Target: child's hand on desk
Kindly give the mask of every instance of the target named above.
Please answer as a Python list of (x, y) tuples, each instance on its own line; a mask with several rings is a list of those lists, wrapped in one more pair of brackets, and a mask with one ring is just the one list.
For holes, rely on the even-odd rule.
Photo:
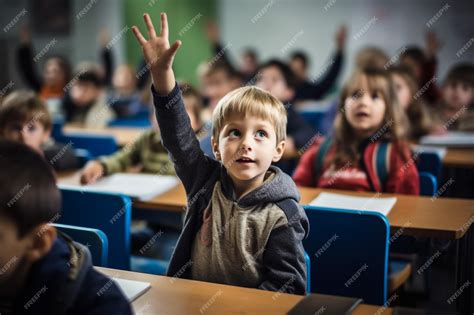
[(91, 184), (95, 182), (102, 177), (103, 177), (104, 173), (104, 168), (100, 162), (96, 161), (89, 161), (81, 172), (80, 179), (80, 183), (83, 185)]
[(148, 29), (149, 37), (147, 41), (136, 26), (132, 26), (132, 30), (141, 46), (145, 60), (150, 67), (156, 91), (161, 95), (167, 95), (172, 91), (175, 85), (175, 79), (172, 67), (173, 60), (177, 51), (181, 44), (181, 41), (175, 41), (171, 47), (168, 38), (168, 25), (166, 13), (161, 13), (161, 34), (157, 37), (153, 24), (149, 15), (144, 13), (144, 19)]

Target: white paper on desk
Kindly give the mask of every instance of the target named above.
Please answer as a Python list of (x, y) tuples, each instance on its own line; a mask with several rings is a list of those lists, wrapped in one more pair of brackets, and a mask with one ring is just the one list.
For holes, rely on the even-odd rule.
[(448, 132), (447, 134), (441, 135), (431, 135), (425, 136), (420, 139), (420, 144), (427, 145), (435, 145), (453, 147), (474, 147), (474, 132)]
[[(86, 191), (100, 192), (117, 193), (123, 194), (144, 201), (149, 200), (171, 189), (177, 185), (179, 181), (178, 177), (172, 176), (146, 174), (118, 173), (103, 178), (95, 183), (83, 186), (79, 186), (81, 190)], [(59, 185), (59, 187), (67, 188), (69, 185)], [(75, 186), (73, 187), (76, 189), (79, 187)]]
[(134, 280), (129, 280), (118, 278), (112, 278), (114, 282), (118, 285), (123, 292), (127, 299), (130, 303), (132, 302), (147, 291), (151, 286), (151, 284), (147, 282), (136, 281)]
[(351, 210), (362, 211), (372, 211), (380, 213), (387, 216), (389, 212), (393, 207), (396, 202), (397, 198), (393, 197), (386, 198), (388, 197), (381, 198), (376, 195), (373, 197), (364, 197), (354, 196), (339, 194), (323, 192), (309, 204), (313, 206), (332, 208)]
[(441, 160), (443, 160), (445, 156), (447, 151), (446, 147), (441, 147), (422, 145), (413, 145), (412, 148), (414, 152), (419, 154), (422, 153), (435, 153), (439, 156)]

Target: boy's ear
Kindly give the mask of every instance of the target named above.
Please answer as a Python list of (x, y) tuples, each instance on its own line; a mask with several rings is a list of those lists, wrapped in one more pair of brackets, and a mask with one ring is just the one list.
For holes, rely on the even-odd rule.
[(279, 142), (276, 147), (274, 153), (272, 160), (274, 162), (278, 162), (281, 158), (284, 152), (286, 143), (285, 140), (283, 140)]
[(57, 236), (56, 228), (49, 224), (41, 224), (30, 232), (26, 237), (30, 238), (29, 239), (29, 243), (25, 256), (32, 263), (37, 261), (46, 255), (50, 251)]
[(215, 141), (213, 136), (211, 136), (211, 140), (212, 148), (214, 155), (218, 161), (221, 161), (221, 158), (220, 153), (218, 147), (218, 143)]

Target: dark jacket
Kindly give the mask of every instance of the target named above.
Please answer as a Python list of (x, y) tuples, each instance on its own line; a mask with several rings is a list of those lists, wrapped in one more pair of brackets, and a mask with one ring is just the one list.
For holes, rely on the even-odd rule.
[(257, 188), (237, 201), (233, 197), (233, 184), (225, 169), (220, 162), (205, 155), (200, 148), (199, 143), (192, 129), (184, 106), (179, 88), (176, 86), (168, 96), (159, 96), (152, 87), (156, 115), (162, 136), (163, 144), (168, 151), (170, 157), (174, 164), (176, 172), (185, 187), (188, 201), (188, 206), (183, 229), (177, 244), (168, 269), (167, 275), (173, 277), (190, 278), (192, 263), (191, 259), (192, 245), (197, 233), (202, 225), (203, 211), (209, 204), (213, 195), (214, 186), (220, 180), (223, 193), (226, 197), (242, 206), (270, 203), (278, 205), (285, 213), (288, 223), (272, 231), (262, 255), (263, 263), (265, 269), (263, 282), (257, 287), (261, 289), (299, 294), (304, 294), (306, 286), (306, 269), (302, 241), (309, 232), (309, 223), (303, 209), (298, 205), (299, 195), (297, 188), (291, 178), (276, 167), (271, 168), (276, 174), (272, 181)]
[(66, 236), (59, 235), (49, 253), (40, 260), (33, 264), (26, 281), (26, 285), (20, 293), (14, 304), (14, 314), (66, 314), (70, 315), (101, 314), (132, 314), (129, 303), (123, 294), (112, 280), (93, 269), (90, 254), (87, 247), (74, 242)]

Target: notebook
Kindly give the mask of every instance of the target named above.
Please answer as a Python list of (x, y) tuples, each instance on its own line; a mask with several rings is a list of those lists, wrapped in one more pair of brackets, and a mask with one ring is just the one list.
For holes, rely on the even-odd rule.
[(117, 284), (124, 294), (129, 302), (131, 303), (132, 302), (147, 291), (151, 286), (151, 284), (147, 282), (144, 282), (132, 280), (128, 280), (119, 278), (112, 278), (115, 283)]
[(347, 297), (343, 297), (319, 294), (310, 294), (304, 298), (291, 309), (288, 313), (288, 315), (303, 315), (314, 314), (335, 315), (352, 314), (352, 312), (362, 301), (362, 299)]
[[(171, 176), (147, 174), (118, 173), (103, 178), (92, 184), (80, 187), (84, 191), (115, 193), (122, 194), (145, 201), (153, 198), (175, 187), (179, 183), (179, 179), (175, 176)], [(72, 188), (77, 189), (78, 187), (64, 184), (60, 184), (59, 188)]]
[(393, 207), (396, 202), (397, 198), (393, 197), (387, 198), (388, 197), (380, 198), (377, 193), (370, 197), (353, 196), (333, 193), (323, 192), (309, 204), (313, 206), (360, 211), (371, 211), (380, 213), (386, 216)]
[(449, 132), (443, 135), (431, 135), (425, 136), (420, 139), (420, 144), (427, 145), (432, 145), (454, 147), (470, 147), (470, 148), (474, 147), (474, 132)]

